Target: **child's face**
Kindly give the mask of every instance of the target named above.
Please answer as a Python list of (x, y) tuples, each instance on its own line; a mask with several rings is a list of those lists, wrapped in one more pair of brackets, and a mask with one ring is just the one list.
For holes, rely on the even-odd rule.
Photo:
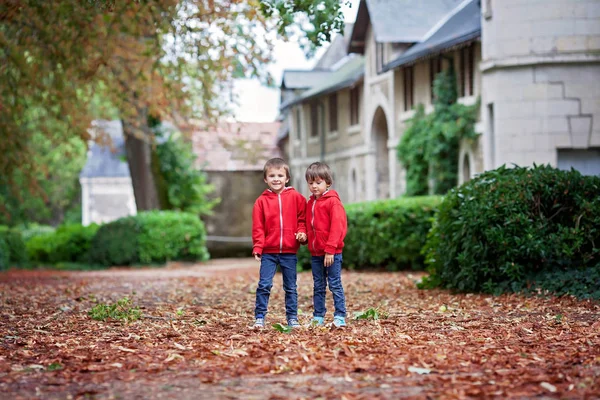
[(314, 194), (315, 198), (319, 198), (329, 187), (330, 185), (327, 184), (326, 181), (320, 178), (318, 178), (313, 181), (308, 182), (308, 186), (310, 191)]
[(281, 167), (279, 168), (271, 167), (267, 169), (266, 177), (264, 180), (267, 184), (270, 190), (277, 194), (281, 193), (284, 189), (286, 184), (289, 180), (285, 168)]

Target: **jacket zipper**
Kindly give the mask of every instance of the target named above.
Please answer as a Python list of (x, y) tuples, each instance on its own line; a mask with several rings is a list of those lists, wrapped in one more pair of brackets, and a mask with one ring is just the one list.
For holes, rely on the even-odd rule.
[(313, 243), (313, 251), (317, 250), (316, 249), (315, 247), (316, 239), (316, 230), (314, 226), (314, 217), (315, 213), (314, 212), (316, 204), (317, 199), (315, 199), (314, 203), (313, 201), (312, 212), (311, 225), (313, 229), (314, 236)]
[(283, 243), (283, 223), (282, 210), (281, 193), (279, 193), (278, 196), (279, 207), (280, 225), (280, 253), (282, 253)]

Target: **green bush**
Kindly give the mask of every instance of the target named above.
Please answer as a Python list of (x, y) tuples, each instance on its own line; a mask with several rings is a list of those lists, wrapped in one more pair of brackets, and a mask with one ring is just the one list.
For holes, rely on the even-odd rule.
[(183, 212), (163, 211), (151, 211), (137, 214), (136, 216), (126, 217), (102, 226), (98, 231), (92, 242), (92, 247), (90, 251), (90, 262), (105, 265), (129, 265), (143, 263), (163, 263), (169, 260), (208, 260), (208, 253), (205, 246), (206, 234), (203, 222), (195, 215)]
[(84, 263), (88, 262), (88, 252), (90, 248), (92, 239), (98, 230), (98, 226), (94, 224), (87, 226), (72, 224), (60, 226), (53, 232), (37, 234), (30, 239), (26, 244), (27, 250), (30, 260), (38, 264), (53, 264), (63, 262)]
[(491, 293), (518, 291), (530, 284), (544, 274), (563, 271), (580, 271), (600, 264), (600, 177), (581, 176), (577, 171), (561, 171), (548, 166), (535, 166), (531, 168), (516, 167), (511, 169), (504, 167), (486, 172), (458, 188), (454, 189), (444, 198), (424, 249), (429, 267), (430, 276), (425, 281), (425, 287), (441, 287), (462, 291), (480, 291)]
[(10, 264), (9, 259), (10, 253), (9, 248), (4, 239), (4, 238), (0, 237), (0, 270), (3, 270), (9, 268)]
[(18, 229), (21, 233), (24, 241), (26, 242), (30, 240), (31, 238), (55, 232), (56, 229), (52, 226), (36, 224), (29, 224), (25, 226), (19, 226)]
[[(435, 210), (440, 201), (440, 197), (432, 196), (412, 197), (351, 204), (345, 205), (348, 221), (348, 230), (343, 251), (343, 266), (353, 269), (360, 269), (372, 267), (385, 267), (390, 270), (407, 269), (414, 269), (418, 270), (424, 268), (424, 258), (421, 251), (432, 223)], [(310, 269), (310, 255), (304, 245), (298, 253), (298, 264), (304, 269)]]
[(27, 260), (27, 254), (24, 241), (21, 234), (18, 230), (4, 226), (0, 226), (0, 239), (5, 243), (6, 249), (0, 249), (5, 255), (4, 257), (0, 256), (0, 268), (2, 268), (2, 258), (6, 259), (6, 266), (13, 265), (23, 265)]

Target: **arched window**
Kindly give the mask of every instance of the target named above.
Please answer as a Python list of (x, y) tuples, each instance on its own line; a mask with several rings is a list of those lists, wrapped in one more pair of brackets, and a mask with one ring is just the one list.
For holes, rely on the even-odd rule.
[(357, 182), (356, 171), (357, 170), (353, 169), (351, 175), (351, 195), (350, 197), (353, 202), (357, 201)]
[(467, 153), (465, 153), (463, 157), (463, 165), (462, 172), (463, 176), (462, 177), (462, 181), (463, 183), (468, 182), (471, 178), (470, 164), (469, 157)]

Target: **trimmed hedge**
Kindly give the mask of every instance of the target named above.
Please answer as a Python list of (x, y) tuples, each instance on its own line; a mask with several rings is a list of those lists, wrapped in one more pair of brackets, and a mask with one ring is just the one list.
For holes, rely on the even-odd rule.
[(142, 263), (163, 263), (169, 260), (205, 260), (210, 257), (205, 246), (206, 234), (204, 224), (196, 215), (182, 212), (164, 211), (141, 212), (135, 216), (126, 217), (102, 226), (94, 237), (90, 251), (90, 262), (103, 265), (132, 265)]
[(21, 234), (18, 230), (4, 226), (0, 226), (0, 242), (4, 243), (0, 245), (0, 269), (5, 269), (13, 265), (23, 265), (27, 260), (27, 254), (25, 244)]
[[(421, 253), (437, 207), (441, 200), (439, 196), (421, 196), (351, 204), (345, 205), (348, 221), (348, 230), (345, 240), (345, 246), (343, 252), (343, 265), (351, 269), (361, 269), (375, 267), (385, 267), (390, 270), (409, 269), (420, 270), (424, 268), (424, 258)], [(305, 245), (298, 252), (298, 265), (304, 269), (310, 269), (310, 255)]]
[(479, 291), (496, 294), (504, 292), (520, 291), (529, 286), (546, 287), (543, 276), (551, 277), (562, 271), (577, 274), (600, 265), (600, 177), (583, 176), (575, 170), (563, 171), (547, 166), (503, 168), (486, 172), (458, 188), (449, 192), (442, 204), (424, 250), (427, 254), (430, 275), (425, 281), (425, 287), (440, 287), (461, 291)]
[(54, 264), (59, 262), (88, 263), (88, 252), (90, 248), (92, 240), (98, 229), (98, 225), (94, 224), (88, 226), (84, 226), (76, 224), (69, 224), (58, 227), (54, 232), (38, 233), (30, 238), (26, 245), (28, 254), (31, 261), (40, 264)]

